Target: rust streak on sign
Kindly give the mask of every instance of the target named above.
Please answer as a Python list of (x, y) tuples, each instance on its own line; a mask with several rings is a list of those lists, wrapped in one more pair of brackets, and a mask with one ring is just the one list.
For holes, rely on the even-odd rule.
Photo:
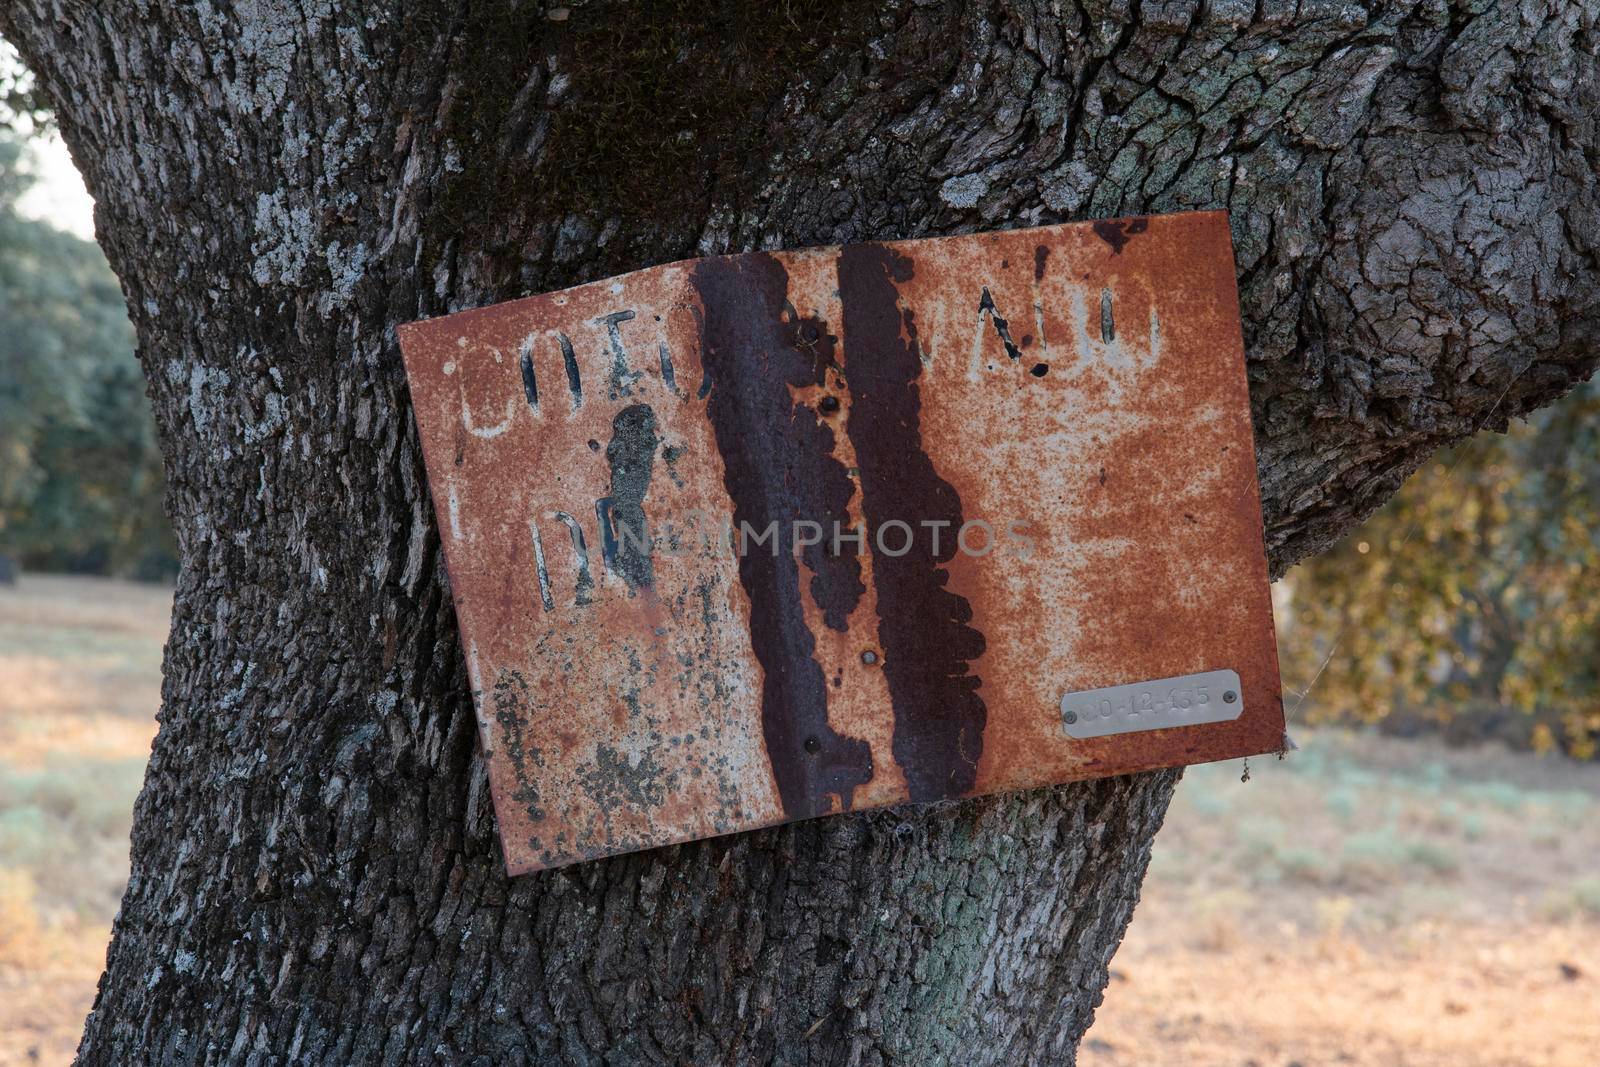
[(442, 534), (509, 869), (514, 873), (850, 809), (965, 796), (1277, 750), (1283, 719), (1227, 216), (1199, 212), (930, 240), (704, 258), (402, 327), (401, 341)]

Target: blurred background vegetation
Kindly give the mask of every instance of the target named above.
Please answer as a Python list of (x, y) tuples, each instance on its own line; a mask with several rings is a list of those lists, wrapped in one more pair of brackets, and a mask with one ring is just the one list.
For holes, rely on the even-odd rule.
[(1310, 720), (1375, 723), (1382, 731), (1409, 735), (1432, 731), (1457, 742), (1496, 739), (1513, 746), (1593, 760), (1600, 737), (1600, 383), (1592, 379), (1560, 402), (1501, 434), (1485, 433), (1434, 458), (1393, 500), (1335, 549), (1297, 567), (1286, 580), (1279, 621), (1288, 704), (1316, 679), (1303, 711)]
[[(18, 211), (18, 202), (33, 181), (26, 138), (14, 121), (0, 128), (0, 552), (29, 569), (79, 572), (148, 579), (169, 578), (176, 570), (175, 549), (162, 506), (161, 461), (121, 290), (97, 245)], [(0, 102), (20, 99), (16, 82), (0, 76)]]

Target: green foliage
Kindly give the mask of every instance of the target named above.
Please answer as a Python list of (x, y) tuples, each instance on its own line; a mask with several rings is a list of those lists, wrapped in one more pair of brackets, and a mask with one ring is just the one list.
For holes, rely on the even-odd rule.
[(15, 204), (29, 183), (23, 142), (0, 129), (0, 553), (20, 556), (27, 566), (153, 577), (172, 571), (174, 556), (170, 532), (161, 508), (161, 463), (126, 311), (117, 282), (97, 245), (18, 214)]
[(1593, 381), (1504, 435), (1485, 435), (1442, 455), (1344, 543), (1294, 572), (1284, 630), (1285, 683), (1289, 692), (1300, 692), (1327, 660), (1308, 707), (1313, 717), (1358, 719), (1399, 729), (1428, 728), (1467, 739), (1491, 737), (1540, 750), (1559, 748), (1582, 759), (1595, 757), (1600, 732), (1600, 385)]
[(0, 39), (0, 128), (40, 131), (50, 125), (52, 118), (43, 96), (31, 74), (22, 64), (14, 48)]

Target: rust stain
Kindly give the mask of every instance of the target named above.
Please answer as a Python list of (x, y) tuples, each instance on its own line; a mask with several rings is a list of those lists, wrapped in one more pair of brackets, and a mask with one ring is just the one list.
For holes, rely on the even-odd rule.
[(915, 278), (912, 258), (884, 244), (842, 248), (838, 261), (839, 285), (850, 352), (846, 367), (852, 402), (847, 429), (858, 456), (866, 523), (876, 542), (899, 538), (880, 546), (874, 568), (880, 641), (894, 716), (893, 754), (907, 779), (912, 801), (938, 800), (967, 793), (974, 786), (987, 712), (970, 664), (984, 652), (985, 637), (970, 625), (973, 615), (969, 601), (946, 587), (949, 577), (944, 567), (957, 552), (956, 537), (964, 522), (960, 496), (938, 473), (920, 428), (922, 366), (913, 309), (901, 306), (898, 287)]
[[(469, 666), (508, 867), (513, 873), (854, 808), (963, 796), (1276, 750), (1283, 723), (1227, 217), (1199, 212), (911, 242), (719, 257), (664, 266), (555, 293), (402, 327), (401, 339)], [(1059, 702), (1065, 693), (1224, 668), (1240, 674), (1245, 712), (1236, 720), (1075, 740), (1064, 733)]]
[[(804, 522), (807, 542), (813, 525), (830, 532), (843, 517), (854, 488), (844, 467), (833, 456), (835, 432), (819, 409), (793, 402), (791, 387), (823, 384), (833, 361), (833, 341), (824, 322), (800, 316), (788, 300), (788, 274), (775, 256), (759, 254), (701, 261), (689, 277), (703, 309), (701, 355), (710, 385), (706, 409), (724, 459), (724, 476), (738, 545), (739, 580), (751, 599), (751, 647), (764, 672), (760, 712), (766, 749), (786, 817), (805, 818), (848, 807), (856, 787), (872, 777), (871, 752), (866, 742), (834, 732), (827, 717), (827, 682), (815, 655), (816, 638), (805, 617), (801, 564), (812, 573), (808, 592), (831, 628), (840, 629), (862, 594), (859, 562), (851, 555), (831, 555), (820, 541), (792, 550), (795, 538), (784, 534)], [(770, 536), (789, 542), (766, 548)]]
[(1095, 234), (1110, 246), (1114, 255), (1119, 255), (1131, 238), (1147, 231), (1149, 220), (1143, 216), (1129, 219), (1116, 219), (1096, 221), (1092, 224)]

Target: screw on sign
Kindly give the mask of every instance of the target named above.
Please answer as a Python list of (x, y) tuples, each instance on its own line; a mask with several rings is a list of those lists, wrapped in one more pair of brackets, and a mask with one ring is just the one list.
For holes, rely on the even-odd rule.
[(1273, 751), (1282, 744), (1283, 724), (1231, 246), (1224, 214), (1199, 213), (926, 240), (693, 260), (402, 327), (401, 338), (471, 678), (507, 864), (517, 872), (814, 816), (897, 803), (930, 801)]

